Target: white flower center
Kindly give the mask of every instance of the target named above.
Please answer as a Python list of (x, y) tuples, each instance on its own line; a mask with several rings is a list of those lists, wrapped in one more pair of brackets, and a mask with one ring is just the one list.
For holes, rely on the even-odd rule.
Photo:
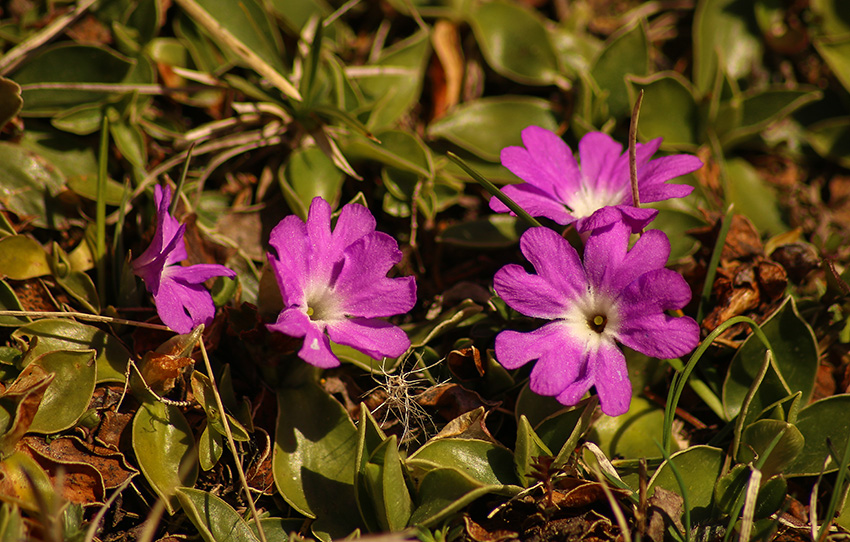
[(582, 218), (591, 216), (594, 212), (604, 207), (621, 204), (624, 196), (623, 191), (609, 192), (605, 190), (594, 189), (583, 183), (579, 190), (571, 194), (570, 198), (567, 202), (572, 211), (572, 215), (576, 218)]
[(340, 320), (346, 318), (339, 305), (337, 298), (332, 289), (325, 287), (318, 287), (306, 292), (306, 313), (311, 320), (325, 322)]
[(620, 324), (620, 315), (617, 303), (606, 295), (596, 292), (590, 287), (585, 295), (572, 304), (563, 318), (564, 322), (569, 326), (572, 336), (583, 342), (585, 346), (585, 351), (596, 351), (603, 342), (613, 342), (618, 335)]

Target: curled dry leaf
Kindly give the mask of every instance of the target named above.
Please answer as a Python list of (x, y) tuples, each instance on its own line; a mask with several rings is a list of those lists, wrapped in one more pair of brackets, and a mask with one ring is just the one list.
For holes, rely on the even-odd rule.
[(45, 392), (54, 378), (55, 374), (48, 374), (41, 366), (30, 364), (5, 391), (1, 397), (8, 408), (14, 405), (14, 419), (7, 431), (0, 438), (0, 457), (5, 457), (12, 453), (17, 443), (28, 430), (37, 412)]

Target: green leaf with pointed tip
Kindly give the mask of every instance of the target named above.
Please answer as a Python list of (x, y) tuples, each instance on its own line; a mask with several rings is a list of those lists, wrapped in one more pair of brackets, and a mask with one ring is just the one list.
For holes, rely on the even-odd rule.
[(0, 505), (0, 540), (7, 540), (11, 542), (22, 542), (26, 540), (25, 529), (25, 525), (18, 506), (12, 503), (7, 502)]
[(525, 487), (535, 482), (530, 476), (535, 470), (533, 466), (539, 456), (552, 456), (553, 454), (532, 428), (527, 418), (521, 414), (519, 421), (517, 432), (517, 438), (514, 456), (517, 471), (522, 482)]
[(518, 243), (520, 236), (528, 227), (525, 222), (507, 214), (495, 214), (483, 219), (472, 220), (450, 225), (439, 233), (439, 241), (447, 244), (464, 247), (484, 249), (493, 248), (503, 248), (512, 246)]
[(830, 39), (815, 39), (813, 43), (824, 60), (837, 78), (848, 92), (850, 92), (850, 35), (843, 36)]
[(132, 446), (141, 471), (154, 490), (163, 500), (169, 514), (173, 514), (178, 505), (177, 494), (181, 487), (194, 485), (198, 475), (198, 463), (195, 451), (195, 443), (191, 428), (182, 413), (177, 407), (157, 402), (143, 402), (132, 421)]
[(850, 394), (841, 394), (822, 399), (804, 407), (800, 410), (797, 420), (796, 425), (804, 439), (804, 445), (802, 450), (795, 460), (784, 472), (788, 476), (818, 475), (824, 465), (824, 461), (829, 457), (824, 472), (830, 472), (837, 469), (837, 465), (830, 455), (827, 440), (831, 442), (833, 449), (837, 451), (843, 450), (850, 435), (850, 418), (847, 414), (850, 410)]
[(55, 227), (57, 222), (64, 222), (64, 217), (54, 199), (64, 186), (64, 177), (55, 166), (40, 155), (16, 145), (0, 142), (0, 161), (3, 165), (3, 193), (0, 197), (0, 202), (6, 209), (15, 213), (21, 218), (31, 220), (33, 225), (40, 227)]
[(453, 438), (442, 438), (429, 441), (407, 459), (407, 465), (424, 472), (439, 468), (453, 468), (483, 485), (519, 485), (520, 481), (517, 475), (512, 452), (485, 440)]
[(52, 126), (60, 130), (72, 133), (78, 135), (89, 135), (97, 132), (102, 124), (103, 114), (103, 106), (100, 104), (84, 104), (64, 111), (52, 117), (50, 121)]
[[(762, 324), (762, 329), (774, 349), (775, 363), (768, 371), (749, 407), (748, 416), (758, 414), (765, 407), (797, 391), (802, 392), (801, 402), (807, 402), (813, 390), (818, 364), (818, 347), (814, 334), (808, 324), (799, 316), (793, 298), (789, 297), (772, 316)], [(740, 411), (743, 402), (764, 360), (766, 349), (758, 338), (752, 334), (740, 348), (733, 358), (724, 381), (722, 397), (728, 420), (734, 418)], [(776, 368), (784, 381), (790, 389), (786, 389), (776, 372)]]
[(842, 0), (811, 0), (811, 10), (816, 17), (817, 24), (820, 25), (823, 32), (828, 35), (843, 35), (850, 34), (850, 4)]
[(220, 498), (208, 492), (188, 487), (181, 487), (176, 490), (175, 494), (187, 516), (194, 525), (205, 542), (259, 542), (252, 529), (232, 507)]
[(676, 72), (660, 72), (646, 78), (629, 77), (635, 93), (640, 90), (644, 90), (644, 96), (641, 107), (641, 114), (638, 129), (641, 139), (648, 140), (663, 137), (663, 148), (694, 150), (704, 139), (701, 134), (700, 117), (697, 94), (689, 82)]
[(273, 473), (278, 490), (287, 502), (304, 515), (321, 520), (318, 529), (330, 533), (333, 537), (345, 536), (361, 526), (354, 494), (354, 479), (357, 439), (357, 431), (344, 408), (331, 396), (315, 384), (309, 384), (296, 388), (284, 388), (277, 393), (279, 413), (277, 423), (273, 460)]
[(809, 126), (806, 132), (806, 140), (820, 156), (832, 160), (845, 167), (850, 168), (850, 116), (832, 117)]
[[(0, 280), (0, 310), (24, 310), (12, 287), (5, 280)], [(29, 317), (23, 316), (2, 316), (0, 319), (0, 326), (5, 327), (17, 327), (28, 324), (32, 321)]]
[(771, 123), (776, 122), (808, 103), (820, 99), (823, 95), (818, 91), (799, 87), (794, 89), (778, 88), (769, 89), (743, 97), (741, 104), (741, 114), (740, 123), (724, 133), (719, 133), (721, 144), (727, 148), (761, 131)]
[(354, 480), (356, 501), (362, 519), (370, 532), (377, 532), (380, 530), (377, 510), (365, 481), (366, 468), (370, 458), (386, 437), (364, 403), (360, 403), (360, 410), (356, 462), (357, 467)]
[(434, 138), (443, 138), (485, 160), (498, 163), (502, 148), (513, 145), (522, 146), (521, 132), (525, 127), (536, 125), (555, 132), (558, 123), (553, 113), (551, 103), (538, 97), (505, 96), (482, 98), (467, 102), (457, 107), (445, 116), (434, 122), (427, 128), (428, 136)]
[(615, 119), (626, 118), (631, 115), (631, 106), (626, 79), (626, 75), (643, 76), (648, 75), (649, 52), (647, 39), (644, 25), (641, 21), (636, 21), (631, 28), (624, 32), (618, 32), (618, 35), (610, 40), (595, 62), (590, 74), (602, 90), (608, 93), (606, 100), (608, 107), (609, 115)]
[(752, 0), (699, 0), (695, 14), (693, 30), (694, 48), (694, 82), (697, 89), (704, 94), (711, 90), (717, 70), (721, 68), (733, 78), (740, 79), (751, 73), (752, 67), (760, 64), (763, 51), (762, 40), (755, 18)]
[(12, 336), (23, 349), (28, 348), (24, 364), (45, 353), (58, 350), (80, 350), (95, 349), (97, 353), (97, 382), (124, 382), (125, 373), (130, 354), (117, 338), (97, 328), (69, 320), (61, 319), (43, 319), (24, 326), (13, 332)]
[(14, 235), (0, 239), (0, 277), (4, 278), (8, 277), (14, 280), (22, 280), (52, 274), (45, 249), (35, 240), (25, 235)]
[(706, 225), (706, 221), (692, 213), (673, 209), (661, 208), (657, 216), (647, 229), (657, 229), (662, 231), (668, 236), (671, 246), (671, 251), (667, 263), (672, 263), (691, 254), (696, 247), (696, 240), (687, 234), (687, 231)]
[(279, 179), (282, 191), (290, 208), (298, 210), (297, 214), (303, 218), (307, 216), (307, 211), (314, 197), (321, 197), (327, 201), (333, 206), (339, 201), (341, 187), (345, 176), (334, 164), (332, 160), (316, 146), (295, 149), (279, 175)]
[[(104, 46), (96, 45), (81, 45), (65, 42), (42, 48), (30, 59), (11, 75), (11, 78), (24, 87), (29, 84), (48, 83), (89, 84), (93, 83), (106, 84), (116, 84), (121, 82), (133, 66), (134, 61)], [(109, 93), (100, 91), (61, 89), (24, 89), (22, 94), (24, 101), (23, 114), (46, 116), (61, 112), (69, 108), (83, 104), (89, 104), (105, 99)]]
[(211, 429), (208, 423), (204, 429), (199, 439), (199, 463), (201, 468), (205, 471), (211, 470), (218, 462), (223, 452), (223, 441), (224, 437), (217, 431)]
[(535, 85), (547, 85), (555, 83), (561, 77), (557, 56), (550, 40), (547, 28), (537, 13), (518, 4), (498, 0), (479, 4), (470, 14), (468, 21), (485, 58), (492, 69), (505, 77), (524, 84)]
[[(804, 439), (801, 432), (793, 425), (783, 421), (770, 419), (761, 419), (744, 428), (741, 439), (741, 446), (738, 453), (737, 461), (743, 463), (765, 459), (760, 468), (765, 479), (781, 473), (790, 465), (803, 449)], [(770, 452), (766, 459), (762, 457), (767, 448), (779, 434), (784, 431), (779, 441)]]
[[(92, 201), (97, 201), (97, 176), (75, 176), (68, 178), (67, 185), (72, 191), (81, 196)], [(120, 205), (123, 199), (125, 189), (123, 185), (112, 179), (106, 179), (106, 189), (104, 201), (109, 205), (115, 206)]]
[(21, 95), (21, 90), (19, 85), (13, 81), (4, 77), (0, 77), (0, 130), (21, 111), (23, 103)]
[(63, 351), (49, 352), (32, 361), (32, 365), (41, 367), (47, 373), (54, 373), (56, 376), (48, 387), (29, 428), (31, 432), (50, 434), (72, 427), (86, 411), (91, 400), (95, 385), (96, 375), (95, 350), (83, 350), (81, 351)]
[(763, 179), (755, 168), (742, 158), (733, 158), (726, 161), (726, 170), (728, 179), (726, 201), (735, 205), (735, 211), (748, 217), (759, 231), (771, 235), (777, 235), (788, 230), (781, 217), (776, 194), (773, 188)]
[(382, 531), (397, 532), (402, 530), (407, 526), (413, 507), (413, 502), (409, 493), (398, 449), (396, 436), (392, 435), (381, 443), (373, 453), (363, 471), (362, 481), (371, 497), (377, 516), (378, 525)]
[[(692, 521), (697, 522), (704, 521), (712, 518), (712, 508), (714, 500), (714, 487), (722, 471), (724, 456), (723, 451), (717, 448), (701, 445), (697, 445), (673, 454), (669, 459), (677, 469), (683, 480), (691, 513)], [(651, 495), (654, 488), (660, 487), (681, 495), (682, 491), (669, 464), (665, 461), (658, 469), (650, 480), (648, 494)]]
[(452, 468), (438, 468), (429, 472), (423, 477), (418, 490), (418, 500), (420, 504), (414, 511), (410, 519), (410, 525), (417, 525), (427, 527), (438, 523), (480, 497), (491, 493), (512, 496), (520, 492), (521, 488), (517, 486), (491, 485), (482, 485), (480, 481), (471, 478)]

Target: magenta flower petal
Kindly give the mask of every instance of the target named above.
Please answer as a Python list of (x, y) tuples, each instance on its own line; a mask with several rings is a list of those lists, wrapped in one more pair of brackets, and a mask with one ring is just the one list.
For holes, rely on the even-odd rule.
[[(504, 192), (531, 215), (549, 218), (563, 225), (575, 222), (578, 232), (586, 232), (605, 227), (622, 218), (634, 231), (640, 231), (654, 218), (656, 211), (633, 209), (628, 152), (608, 135), (600, 132), (592, 132), (585, 135), (579, 143), (580, 171), (567, 145), (555, 134), (540, 127), (530, 126), (522, 132), (524, 147), (510, 147), (503, 149), (501, 156), (503, 165), (520, 177), (526, 183), (504, 187)], [(698, 158), (687, 155), (677, 155), (651, 159), (662, 143), (660, 137), (645, 144), (636, 144), (637, 183), (641, 202), (653, 202), (688, 195), (693, 187), (679, 184), (665, 184), (670, 180), (698, 169), (702, 164)], [(490, 199), (490, 208), (497, 212), (508, 212), (508, 208), (495, 198)], [(620, 211), (597, 214), (600, 210), (615, 206)]]
[(299, 356), (309, 363), (324, 368), (336, 366), (340, 363), (330, 349), (330, 340), (353, 347), (373, 357), (399, 356), (409, 347), (409, 340), (401, 329), (377, 318), (408, 312), (416, 302), (415, 280), (411, 277), (390, 278), (385, 275), (402, 257), (396, 241), (389, 235), (374, 231), (375, 219), (365, 207), (353, 204), (343, 206), (335, 227), (331, 228), (331, 207), (322, 198), (313, 198), (305, 225), (296, 217), (287, 217), (272, 230), (270, 242), (274, 250), (268, 257), (282, 294), (284, 308), (275, 324), (270, 324), (268, 328), (296, 337), (305, 337)]
[(210, 293), (200, 284), (208, 279), (217, 276), (235, 277), (236, 273), (222, 265), (212, 264), (203, 264), (183, 267), (178, 264), (187, 258), (184, 239), (185, 226), (181, 224), (168, 213), (171, 199), (170, 188), (163, 188), (157, 185), (154, 189), (154, 198), (157, 209), (157, 225), (151, 245), (136, 259), (131, 264), (135, 274), (142, 278), (148, 291), (152, 294), (160, 319), (171, 329), (182, 334), (189, 332), (200, 324), (208, 325), (214, 317), (215, 309)]
[(410, 340), (402, 329), (385, 321), (369, 318), (351, 318), (328, 324), (327, 330), (331, 340), (339, 344), (349, 346), (367, 354), (372, 357), (378, 359), (385, 357), (397, 357), (403, 354), (410, 345)]
[(604, 228), (592, 231), (586, 243), (583, 265), (566, 239), (544, 228), (531, 228), (523, 234), (520, 245), (524, 255), (533, 262), (538, 274), (530, 274), (518, 265), (507, 265), (497, 272), (493, 285), (507, 305), (526, 315), (553, 320), (536, 331), (525, 333), (508, 330), (498, 334), (495, 341), (497, 360), (510, 370), (537, 359), (531, 375), (531, 390), (546, 395), (554, 395), (564, 404), (576, 404), (591, 387), (596, 387), (603, 413), (619, 416), (629, 408), (631, 392), (624, 356), (616, 345), (617, 341), (647, 355), (666, 358), (684, 355), (695, 347), (699, 340), (699, 327), (691, 317), (670, 317), (664, 311), (684, 307), (692, 294), (681, 276), (665, 267), (670, 248), (666, 236), (658, 230), (647, 231), (629, 251), (630, 228), (621, 221)]
[[(562, 225), (569, 224), (575, 220), (564, 205), (534, 186), (526, 184), (505, 186), (502, 192), (510, 198), (532, 216), (539, 216), (548, 218)], [(493, 195), (489, 203), (491, 209), (496, 212), (509, 212), (508, 207)], [(511, 211), (512, 216), (516, 215)]]
[(588, 362), (592, 374), (592, 378), (599, 396), (601, 410), (609, 416), (618, 416), (627, 412), (631, 401), (632, 390), (628, 375), (628, 371), (625, 358), (622, 352), (613, 344), (603, 344)]

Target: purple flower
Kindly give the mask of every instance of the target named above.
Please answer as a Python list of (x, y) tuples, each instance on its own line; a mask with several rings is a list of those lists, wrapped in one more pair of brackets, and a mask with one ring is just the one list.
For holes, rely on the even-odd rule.
[(171, 190), (157, 185), (154, 189), (154, 198), (157, 209), (157, 225), (151, 245), (136, 259), (131, 263), (135, 274), (142, 278), (147, 289), (153, 296), (157, 311), (163, 323), (178, 333), (186, 334), (200, 324), (208, 325), (214, 317), (215, 309), (211, 296), (202, 283), (211, 277), (222, 276), (234, 278), (237, 274), (223, 265), (211, 264), (201, 264), (189, 266), (177, 265), (188, 258), (184, 241), (185, 225), (181, 225), (168, 211), (171, 200)]
[(496, 358), (506, 368), (513, 369), (537, 359), (530, 376), (530, 389), (540, 395), (554, 396), (565, 405), (575, 405), (594, 384), (604, 413), (614, 416), (625, 413), (629, 409), (631, 390), (625, 358), (616, 341), (649, 356), (667, 359), (682, 356), (691, 351), (699, 343), (699, 327), (691, 317), (671, 317), (663, 311), (683, 308), (691, 298), (691, 291), (681, 275), (664, 267), (670, 252), (670, 244), (665, 234), (657, 230), (648, 231), (627, 251), (630, 234), (629, 227), (621, 221), (591, 234), (586, 243), (583, 264), (574, 248), (563, 238), (548, 228), (532, 228), (524, 233), (520, 242), (521, 249), (538, 273), (529, 275), (520, 265), (510, 264), (498, 271), (494, 279), (495, 290), (509, 306), (523, 314), (553, 321), (532, 332), (503, 331), (495, 339)]
[(323, 368), (336, 367), (341, 363), (331, 350), (329, 338), (336, 343), (352, 347), (374, 358), (397, 357), (405, 352), (411, 343), (403, 330), (379, 318), (408, 312), (416, 302), (416, 285), (413, 277), (387, 278), (387, 273), (403, 257), (394, 238), (387, 234), (375, 231), (375, 219), (366, 207), (355, 204), (344, 205), (334, 227), (331, 231), (331, 207), (324, 199), (317, 197), (312, 200), (306, 224), (295, 216), (287, 216), (271, 232), (270, 243), (274, 251), (268, 257), (281, 291), (284, 307), (277, 320), (269, 328), (304, 340), (298, 355), (308, 363)]
[[(630, 181), (628, 153), (607, 134), (596, 132), (586, 134), (579, 143), (580, 168), (567, 144), (553, 132), (537, 126), (529, 126), (521, 132), (525, 147), (507, 147), (501, 151), (501, 163), (526, 182), (505, 187), (502, 191), (533, 216), (543, 216), (563, 225), (574, 223), (578, 232), (586, 232), (623, 220), (635, 231), (643, 229), (657, 214), (657, 210), (633, 207)], [(640, 202), (646, 203), (687, 196), (694, 189), (689, 185), (665, 184), (668, 180), (698, 170), (703, 164), (697, 157), (683, 154), (649, 160), (661, 145), (661, 137), (646, 144), (636, 144), (636, 160)], [(497, 212), (507, 212), (508, 208), (494, 196), (490, 201), (490, 208)]]

